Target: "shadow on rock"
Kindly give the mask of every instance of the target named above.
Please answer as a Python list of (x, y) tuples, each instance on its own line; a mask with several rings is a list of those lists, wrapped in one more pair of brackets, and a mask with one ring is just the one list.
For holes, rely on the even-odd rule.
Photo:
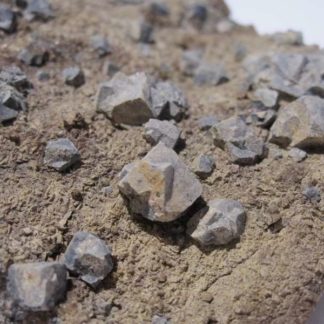
[(157, 237), (167, 245), (176, 246), (181, 250), (186, 249), (192, 245), (192, 241), (189, 237), (186, 232), (187, 224), (191, 217), (197, 213), (202, 209), (206, 208), (206, 202), (201, 198), (197, 199), (197, 200), (181, 217), (174, 221), (170, 222), (154, 222), (147, 219), (140, 215), (132, 213), (129, 207), (129, 204), (127, 199), (124, 196), (123, 199), (127, 207), (129, 213), (133, 220), (138, 226), (142, 230), (151, 235)]

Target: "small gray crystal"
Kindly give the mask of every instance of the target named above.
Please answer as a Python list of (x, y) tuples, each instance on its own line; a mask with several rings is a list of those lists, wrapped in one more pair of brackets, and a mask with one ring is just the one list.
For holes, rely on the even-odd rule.
[(202, 86), (206, 85), (215, 86), (227, 82), (229, 79), (226, 72), (224, 67), (220, 64), (216, 64), (202, 63), (202, 64), (198, 66), (194, 73), (194, 81), (197, 85)]
[(23, 91), (31, 87), (31, 85), (27, 78), (27, 77), (19, 67), (12, 65), (14, 66), (8, 66), (1, 69), (0, 74), (0, 81), (4, 83), (12, 86), (18, 90), (19, 91)]
[(0, 83), (0, 100), (3, 105), (9, 108), (19, 111), (25, 111), (27, 110), (27, 106), (26, 101), (24, 96), (13, 87), (9, 85), (3, 84)]
[(140, 43), (147, 44), (151, 44), (155, 42), (154, 35), (154, 29), (153, 25), (148, 22), (144, 21), (139, 22), (137, 21), (131, 25), (130, 35), (133, 40)]
[(60, 138), (62, 139), (52, 140), (48, 142), (45, 150), (44, 164), (55, 169), (60, 172), (65, 171), (75, 163), (80, 161), (80, 155), (78, 150), (70, 140), (66, 138)]
[(18, 59), (27, 65), (38, 67), (45, 65), (49, 59), (49, 53), (46, 44), (40, 41), (35, 41), (31, 43), (24, 49), (18, 54)]
[(167, 81), (159, 82), (151, 87), (152, 106), (154, 117), (160, 119), (173, 119), (179, 121), (185, 116), (187, 111), (189, 107), (187, 100), (182, 91), (176, 86), (172, 83)]
[(44, 71), (38, 71), (37, 73), (37, 77), (38, 81), (45, 82), (43, 81), (48, 81), (50, 78), (50, 74), (48, 72)]
[(45, 311), (52, 310), (56, 304), (64, 299), (67, 286), (67, 272), (64, 265), (56, 262), (40, 262), (38, 263), (14, 264), (9, 267), (8, 274), (8, 279), (7, 290), (14, 302), (24, 309), (35, 311)]
[(11, 9), (4, 5), (0, 5), (0, 29), (7, 33), (12, 33), (16, 31), (17, 27), (17, 21), (15, 11), (14, 13)]
[(154, 145), (160, 142), (164, 143), (168, 147), (173, 149), (175, 147), (179, 140), (181, 132), (174, 124), (168, 121), (162, 121), (155, 119), (151, 119), (144, 125), (145, 131), (144, 138), (150, 143)]
[(204, 179), (211, 175), (215, 167), (215, 160), (212, 156), (204, 154), (200, 154), (202, 155), (197, 156), (193, 162), (193, 171), (202, 179)]
[(255, 103), (255, 106), (254, 106), (250, 116), (251, 123), (255, 125), (263, 128), (267, 128), (271, 127), (275, 120), (276, 120), (277, 114), (275, 110), (264, 107), (262, 103)]
[(198, 241), (202, 246), (219, 245), (224, 245), (229, 243), (235, 239), (238, 239), (244, 231), (246, 216), (245, 212), (241, 204), (237, 201), (225, 199), (217, 199), (209, 202), (208, 205), (209, 208), (207, 212), (201, 219), (196, 228), (197, 219), (193, 218), (188, 224), (188, 232), (194, 240)]
[(127, 76), (122, 73), (117, 73), (110, 81), (103, 83), (100, 87), (97, 97), (97, 111), (104, 113), (116, 124), (141, 125), (148, 121), (153, 115), (151, 104), (151, 94), (150, 81), (148, 77), (145, 73), (136, 73), (130, 76)]
[(205, 117), (201, 117), (198, 121), (198, 125), (200, 130), (204, 131), (208, 130), (213, 126), (219, 121), (217, 117), (213, 116), (203, 116)]
[(307, 188), (303, 191), (303, 195), (310, 201), (314, 203), (319, 202), (320, 202), (321, 198), (320, 191), (317, 187), (312, 186)]
[(252, 165), (260, 161), (265, 156), (265, 146), (264, 141), (256, 136), (252, 128), (248, 127), (242, 118), (235, 116), (215, 124), (212, 128), (212, 132), (215, 145), (228, 151), (233, 162), (242, 165)]
[(277, 91), (265, 88), (260, 88), (256, 90), (254, 94), (254, 100), (259, 101), (267, 108), (275, 108), (277, 105), (279, 96)]
[(110, 61), (107, 61), (104, 65), (103, 70), (104, 74), (109, 77), (113, 77), (114, 75), (120, 71), (120, 66)]
[(323, 96), (323, 78), (322, 78), (324, 71), (324, 56), (322, 52), (316, 52), (311, 54), (289, 53), (273, 53), (266, 55), (251, 56), (246, 59), (243, 65), (248, 74), (247, 78), (251, 81), (251, 85), (254, 88), (264, 87), (275, 90), (279, 93), (280, 97), (290, 101), (294, 100), (306, 94), (312, 94), (320, 96)]
[(167, 222), (174, 221), (183, 215), (187, 210), (202, 194), (202, 186), (195, 176), (173, 150), (168, 148), (160, 141), (141, 161), (137, 161), (125, 166), (120, 175), (119, 190), (128, 202), (131, 212), (142, 216), (152, 221)]
[(32, 20), (37, 20), (46, 21), (54, 17), (54, 14), (51, 6), (48, 0), (28, 0), (27, 5), (25, 12), (27, 19)]
[(154, 315), (152, 319), (152, 324), (171, 324), (171, 322), (167, 317), (159, 315)]
[[(227, 152), (228, 152), (233, 163), (238, 164), (243, 166), (252, 165), (253, 165), (260, 161), (260, 155), (252, 150), (248, 149), (247, 147), (241, 148), (230, 143), (228, 143), (226, 147), (227, 147)], [(261, 148), (263, 153), (263, 142), (260, 142)]]
[(307, 153), (304, 151), (300, 149), (296, 148), (291, 148), (288, 153), (289, 157), (290, 157), (296, 162), (301, 162), (307, 158)]
[(187, 76), (194, 76), (195, 71), (201, 63), (202, 58), (203, 54), (202, 50), (197, 49), (195, 50), (188, 50), (183, 53), (182, 58), (180, 64), (180, 68), (183, 74)]
[(112, 53), (112, 49), (108, 41), (104, 36), (100, 35), (95, 35), (91, 37), (90, 43), (93, 48), (98, 54), (99, 57), (102, 57)]
[(15, 110), (11, 109), (7, 107), (2, 104), (0, 104), (0, 123), (2, 123), (10, 121), (16, 119), (18, 115), (18, 112)]
[(72, 86), (76, 88), (82, 86), (85, 82), (85, 77), (83, 71), (78, 67), (70, 67), (63, 70), (63, 76), (64, 80), (67, 85)]
[(113, 269), (113, 262), (111, 254), (111, 249), (105, 243), (105, 242), (95, 235), (87, 232), (77, 232), (69, 244), (64, 255), (64, 262), (68, 270), (75, 274), (79, 275), (81, 279), (93, 287), (97, 287), (101, 282)]
[(243, 144), (247, 137), (250, 137), (251, 131), (247, 126), (243, 119), (235, 116), (230, 118), (223, 120), (213, 126), (212, 130), (214, 138), (215, 144), (220, 147), (224, 148), (227, 142), (231, 143), (235, 145), (239, 145)]
[(280, 109), (277, 119), (271, 128), (270, 138), (270, 142), (274, 143), (283, 147), (286, 147), (290, 145), (305, 150), (316, 148), (317, 149), (324, 147), (324, 99), (313, 96), (304, 96)]

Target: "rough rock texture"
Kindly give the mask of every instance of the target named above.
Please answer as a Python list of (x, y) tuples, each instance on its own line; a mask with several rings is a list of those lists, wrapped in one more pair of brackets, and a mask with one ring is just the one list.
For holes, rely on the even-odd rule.
[(79, 275), (81, 279), (93, 287), (97, 287), (102, 281), (113, 269), (113, 262), (111, 254), (112, 252), (110, 248), (105, 243), (105, 242), (95, 235), (87, 232), (77, 232), (73, 237), (64, 255), (64, 263), (69, 271), (75, 274)]
[(126, 166), (121, 173), (121, 179), (119, 183), (119, 190), (125, 196), (129, 203), (129, 207), (132, 213), (137, 214), (154, 221), (165, 222), (169, 222), (177, 219), (183, 215), (186, 211), (202, 194), (202, 186), (184, 163), (177, 155), (174, 151), (166, 147), (163, 143), (159, 143), (141, 160)]
[(227, 150), (234, 164), (235, 163), (244, 166), (249, 165), (253, 165), (257, 163), (263, 155), (264, 153), (264, 145), (262, 141), (260, 140), (254, 140), (251, 142), (247, 142), (247, 144), (242, 148), (232, 144), (231, 143), (227, 144)]
[(110, 44), (106, 38), (104, 36), (100, 35), (95, 35), (91, 37), (90, 42), (90, 43), (93, 48), (98, 54), (99, 57), (102, 57), (112, 53), (112, 49)]
[(27, 110), (26, 98), (19, 92), (14, 88), (12, 86), (8, 86), (8, 85), (4, 84), (0, 85), (0, 99), (1, 103), (9, 108), (11, 108), (18, 111), (22, 110), (25, 111)]
[(7, 107), (5, 105), (1, 104), (0, 105), (0, 123), (2, 123), (10, 121), (14, 119), (18, 116), (18, 112), (17, 111)]
[(215, 144), (223, 148), (228, 143), (240, 145), (242, 143), (252, 134), (251, 130), (246, 124), (242, 118), (234, 116), (228, 119), (220, 121), (220, 122), (214, 125), (212, 130), (213, 132), (213, 136)]
[(150, 119), (144, 126), (144, 138), (150, 143), (155, 145), (161, 141), (167, 147), (173, 149), (177, 144), (180, 138), (181, 132), (175, 125), (168, 121), (162, 121), (155, 119)]
[(49, 80), (51, 76), (50, 76), (49, 72), (45, 71), (41, 71), (43, 70), (37, 72), (37, 77), (38, 81), (44, 82)]
[(129, 35), (132, 40), (140, 45), (144, 45), (144, 49), (146, 45), (151, 45), (155, 42), (154, 33), (154, 26), (150, 23), (144, 20), (139, 20), (141, 21), (134, 21), (129, 28)]
[(256, 136), (252, 128), (248, 127), (242, 118), (235, 116), (217, 123), (213, 126), (212, 131), (215, 145), (219, 147), (227, 150), (233, 162), (242, 165), (252, 165), (258, 162), (264, 157), (266, 149), (263, 139)]
[(254, 94), (254, 98), (256, 101), (260, 101), (266, 108), (274, 108), (277, 106), (278, 100), (278, 92), (270, 89), (264, 88), (260, 88), (256, 90)]
[(46, 21), (54, 17), (54, 13), (51, 5), (49, 1), (47, 0), (28, 0), (27, 2), (27, 6), (25, 12), (27, 19), (31, 20), (35, 20)]
[(180, 68), (185, 76), (193, 76), (196, 70), (199, 66), (201, 62), (203, 54), (202, 50), (198, 50), (194, 49), (196, 50), (189, 50), (185, 51), (182, 55), (182, 58), (180, 64)]
[(203, 116), (205, 117), (201, 117), (198, 121), (198, 125), (200, 130), (204, 131), (208, 130), (213, 126), (219, 121), (216, 116)]
[(273, 124), (277, 117), (277, 113), (274, 109), (270, 109), (266, 107), (261, 103), (257, 102), (252, 104), (251, 114), (247, 116), (246, 121), (247, 124), (251, 124), (259, 127), (269, 129)]
[(309, 93), (314, 93), (317, 95), (323, 95), (323, 82), (322, 77), (324, 70), (324, 56), (322, 52), (318, 52), (309, 54), (293, 53), (284, 53), (279, 52), (265, 55), (252, 55), (247, 57), (244, 62), (243, 65), (247, 73), (247, 77), (249, 81), (254, 88), (263, 87), (267, 87), (277, 91), (280, 95), (282, 97), (289, 100), (293, 100)]
[(56, 262), (41, 262), (37, 263), (14, 264), (9, 267), (8, 276), (7, 290), (14, 302), (26, 310), (39, 311), (47, 311), (53, 309), (57, 303), (64, 299), (67, 285), (67, 272), (64, 265)]
[(307, 323), (310, 324), (316, 324), (321, 322), (323, 318), (324, 313), (323, 312), (324, 297), (322, 294), (322, 296), (316, 306), (316, 307), (312, 313), (310, 318), (309, 319)]
[(78, 150), (70, 140), (66, 138), (60, 138), (62, 139), (53, 140), (49, 141), (45, 149), (44, 164), (61, 172), (68, 169), (74, 164), (80, 161), (80, 155)]
[(312, 186), (307, 188), (303, 191), (303, 195), (310, 201), (315, 203), (319, 203), (321, 201), (321, 197), (320, 190), (316, 187)]
[(208, 212), (201, 218), (196, 228), (195, 225), (196, 220), (195, 216), (188, 225), (188, 229), (190, 236), (204, 246), (215, 245), (225, 245), (236, 239), (238, 239), (244, 230), (246, 215), (243, 206), (237, 201), (225, 199), (217, 199), (209, 202), (208, 205)]
[(193, 170), (197, 176), (198, 176), (203, 179), (207, 178), (213, 171), (215, 167), (215, 159), (211, 156), (203, 154), (202, 154), (198, 156), (197, 156), (193, 162)]
[(13, 121), (18, 115), (19, 111), (27, 112), (27, 105), (25, 96), (21, 91), (25, 89), (30, 87), (29, 81), (27, 79), (19, 69), (14, 67), (10, 67), (12, 68), (3, 69), (0, 73), (0, 123), (4, 123)]
[(197, 85), (201, 86), (208, 85), (212, 86), (216, 86), (223, 83), (228, 81), (229, 80), (226, 72), (224, 67), (219, 64), (215, 64), (203, 63), (195, 70), (194, 75), (194, 81)]
[(300, 149), (296, 148), (291, 148), (293, 149), (289, 150), (288, 154), (293, 160), (297, 162), (301, 162), (307, 158), (307, 153), (304, 151)]
[(78, 67), (70, 67), (63, 70), (63, 77), (66, 84), (73, 87), (77, 88), (81, 86), (85, 83), (85, 76), (83, 71)]
[(47, 46), (44, 42), (40, 41), (34, 41), (21, 51), (18, 56), (19, 60), (28, 65), (33, 66), (39, 67), (45, 65), (47, 62), (49, 58), (49, 53), (47, 47)]
[(104, 65), (103, 71), (105, 75), (107, 75), (109, 77), (113, 77), (116, 73), (120, 71), (121, 68), (116, 63), (109, 61), (107, 61)]
[(2, 68), (0, 72), (0, 81), (4, 83), (12, 86), (18, 90), (18, 91), (22, 91), (28, 89), (31, 85), (27, 77), (22, 70), (18, 67), (14, 65), (10, 65), (12, 66), (7, 66)]
[(152, 322), (150, 323), (155, 324), (171, 324), (170, 320), (167, 318), (163, 316), (157, 315), (155, 315), (154, 317), (153, 315)]
[(4, 5), (0, 5), (0, 30), (2, 30), (7, 33), (12, 33), (16, 31), (17, 26), (17, 22), (16, 13), (14, 12), (9, 8)]
[(100, 87), (97, 97), (97, 111), (105, 113), (113, 122), (118, 124), (141, 125), (148, 121), (153, 115), (151, 105), (150, 82), (147, 75), (143, 73), (137, 73), (130, 76), (127, 76), (121, 73), (119, 73), (114, 76), (112, 80), (102, 84)]
[(185, 116), (189, 107), (186, 97), (183, 93), (177, 86), (170, 82), (157, 82), (151, 89), (152, 103), (153, 113), (155, 118), (162, 119), (173, 119), (179, 121)]
[(305, 96), (280, 109), (277, 120), (271, 128), (270, 141), (284, 147), (291, 146), (300, 148), (305, 150), (314, 148), (315, 149), (319, 149), (324, 147), (324, 100), (314, 96)]

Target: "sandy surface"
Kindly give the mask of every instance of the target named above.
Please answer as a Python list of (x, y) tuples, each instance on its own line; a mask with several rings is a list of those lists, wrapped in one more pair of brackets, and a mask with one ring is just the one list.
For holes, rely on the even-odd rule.
[[(279, 47), (269, 40), (256, 35), (252, 28), (239, 28), (228, 34), (203, 34), (178, 28), (174, 22), (156, 32), (157, 43), (150, 48), (148, 56), (143, 56), (143, 50), (126, 35), (132, 20), (137, 21), (141, 15), (139, 6), (116, 6), (105, 0), (55, 0), (53, 4), (57, 14), (55, 19), (46, 23), (27, 23), (21, 20), (17, 34), (1, 37), (0, 65), (20, 64), (16, 58), (18, 51), (27, 45), (34, 33), (53, 44), (50, 61), (43, 69), (53, 76), (48, 82), (38, 82), (36, 75), (38, 68), (21, 66), (35, 86), (28, 98), (29, 112), (20, 115), (13, 125), (0, 128), (0, 269), (3, 274), (0, 278), (1, 298), (5, 298), (5, 270), (11, 263), (46, 260), (59, 260), (76, 230), (83, 230), (95, 233), (112, 247), (115, 260), (115, 269), (99, 290), (95, 291), (76, 279), (71, 279), (66, 301), (58, 306), (53, 314), (34, 315), (25, 323), (48, 323), (50, 318), (57, 316), (59, 323), (150, 323), (153, 315), (160, 314), (170, 317), (173, 323), (241, 323), (304, 323), (324, 288), (324, 235), (324, 200), (316, 205), (306, 201), (301, 192), (308, 184), (316, 185), (323, 190), (324, 158), (320, 155), (310, 155), (306, 161), (298, 164), (289, 159), (285, 150), (283, 160), (273, 160), (270, 156), (257, 166), (239, 167), (230, 163), (227, 153), (214, 147), (209, 133), (198, 131), (197, 118), (213, 113), (221, 119), (247, 110), (249, 100), (240, 98), (239, 84), (243, 79), (241, 63), (235, 61), (235, 44), (241, 43), (246, 46), (248, 53), (276, 51), (281, 52), (311, 52), (317, 48), (295, 47)], [(207, 200), (220, 197), (240, 200), (247, 212), (247, 225), (240, 241), (227, 247), (203, 250), (194, 244), (185, 233), (185, 220), (161, 225), (131, 218), (117, 189), (117, 174), (124, 165), (143, 156), (150, 148), (143, 138), (143, 127), (134, 127), (124, 130), (114, 128), (108, 119), (96, 113), (94, 96), (99, 83), (107, 79), (102, 70), (106, 59), (99, 59), (89, 46), (89, 37), (95, 33), (107, 34), (115, 50), (109, 58), (121, 66), (125, 74), (144, 70), (158, 77), (161, 63), (167, 63), (171, 68), (169, 78), (183, 89), (190, 102), (190, 118), (179, 123), (186, 145), (180, 155), (189, 166), (199, 153), (210, 153), (215, 157), (217, 166), (211, 177), (203, 181), (203, 197)], [(190, 79), (183, 77), (178, 68), (183, 48), (205, 47), (207, 59), (224, 63), (232, 81), (217, 87), (196, 87)], [(42, 163), (46, 141), (64, 135), (73, 141), (81, 153), (82, 165), (65, 174), (61, 174), (47, 168)], [(61, 76), (62, 68), (78, 64), (86, 73), (86, 84), (78, 90), (65, 86)], [(79, 128), (72, 123), (78, 113), (87, 123)], [(112, 305), (111, 311), (103, 316), (98, 309), (101, 304)], [(172, 19), (176, 20), (179, 1), (170, 1), (173, 14)], [(83, 202), (74, 201), (72, 194), (78, 190), (83, 196)], [(109, 184), (114, 190), (109, 196), (102, 193), (101, 189)], [(31, 229), (32, 235), (25, 235), (26, 228)]]

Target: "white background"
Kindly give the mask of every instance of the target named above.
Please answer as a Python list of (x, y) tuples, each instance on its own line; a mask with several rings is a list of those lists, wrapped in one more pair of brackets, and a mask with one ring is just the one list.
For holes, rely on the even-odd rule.
[(253, 24), (259, 33), (272, 33), (278, 31), (285, 31), (289, 29), (293, 29), (302, 32), (304, 36), (304, 42), (307, 44), (317, 44), (324, 48), (324, 0), (228, 0), (225, 2), (230, 6), (232, 13), (232, 18), (236, 21), (242, 24)]

